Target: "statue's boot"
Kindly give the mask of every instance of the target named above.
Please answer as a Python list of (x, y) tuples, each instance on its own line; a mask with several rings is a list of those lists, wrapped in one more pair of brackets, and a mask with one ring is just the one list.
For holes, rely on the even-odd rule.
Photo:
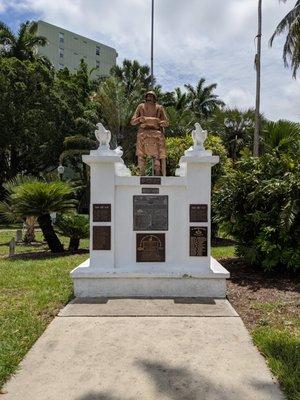
[(138, 157), (138, 165), (140, 176), (145, 176), (146, 159), (143, 157)]

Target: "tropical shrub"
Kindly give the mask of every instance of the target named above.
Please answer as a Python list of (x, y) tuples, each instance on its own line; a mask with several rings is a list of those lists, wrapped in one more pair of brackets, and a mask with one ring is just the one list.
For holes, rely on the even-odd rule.
[[(184, 151), (193, 145), (193, 143), (191, 135), (187, 135), (180, 137), (170, 137), (166, 138), (167, 154), (167, 175), (174, 175), (179, 162), (180, 157), (184, 155)], [(227, 154), (225, 149), (220, 138), (214, 135), (209, 135), (205, 142), (205, 147), (212, 151), (213, 155), (220, 155), (220, 163), (213, 167), (212, 172), (212, 185), (216, 182), (220, 176), (222, 176), (231, 165), (230, 161), (227, 157)]]
[[(249, 109), (245, 111), (234, 108), (226, 108), (221, 110), (217, 110), (212, 117), (203, 124), (206, 130), (207, 129), (216, 133), (215, 134), (221, 137), (222, 142), (226, 149), (229, 157), (233, 160), (233, 164), (239, 159), (243, 150), (246, 149), (252, 150), (252, 140), (254, 132), (254, 110)], [(262, 117), (260, 118), (264, 121)]]
[(11, 188), (4, 202), (0, 202), (0, 213), (8, 216), (12, 214), (17, 218), (25, 218), (29, 216), (37, 217), (38, 222), (50, 250), (56, 253), (63, 251), (63, 246), (55, 232), (51, 220), (50, 213), (55, 212), (66, 212), (74, 208), (75, 204), (73, 197), (73, 188), (66, 183), (61, 181), (47, 182), (41, 181), (34, 178), (23, 183), (17, 184)]
[(87, 216), (72, 213), (67, 215), (61, 215), (57, 218), (56, 225), (57, 229), (59, 233), (70, 238), (69, 246), (68, 251), (75, 252), (79, 249), (80, 239), (89, 238), (89, 220)]
[(237, 169), (233, 170), (218, 182), (216, 191), (213, 201), (213, 206), (216, 214), (215, 220), (222, 225), (223, 229), (237, 240), (237, 253), (245, 258), (249, 263), (261, 266), (265, 269), (270, 269), (281, 266), (285, 266), (291, 269), (295, 269), (300, 266), (300, 166), (297, 158), (293, 159), (286, 154), (278, 154), (275, 150), (258, 158), (245, 156), (238, 162)]
[(300, 155), (300, 124), (293, 122), (285, 120), (280, 120), (276, 122), (270, 121), (266, 121), (263, 126), (263, 131), (262, 144), (261, 148), (263, 153), (271, 152), (274, 148), (277, 153), (282, 153), (284, 152), (289, 154), (292, 156), (298, 154)]

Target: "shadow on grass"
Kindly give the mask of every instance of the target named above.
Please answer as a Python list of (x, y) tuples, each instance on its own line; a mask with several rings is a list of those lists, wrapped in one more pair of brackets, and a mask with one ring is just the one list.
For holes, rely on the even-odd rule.
[(234, 246), (236, 243), (236, 241), (231, 239), (217, 237), (213, 237), (212, 240), (212, 247), (216, 247), (220, 246), (225, 247), (230, 246)]
[(27, 260), (48, 259), (53, 259), (70, 256), (75, 255), (88, 254), (90, 250), (86, 249), (81, 249), (76, 252), (71, 252), (67, 251), (60, 253), (52, 253), (48, 250), (36, 252), (30, 252), (15, 254), (14, 256), (8, 257), (2, 257), (4, 258), (8, 261), (21, 260)]

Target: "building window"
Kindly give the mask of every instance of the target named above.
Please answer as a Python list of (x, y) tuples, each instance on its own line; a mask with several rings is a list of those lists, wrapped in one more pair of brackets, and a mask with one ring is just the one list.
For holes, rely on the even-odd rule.
[(59, 69), (63, 69), (64, 68), (64, 64), (60, 63), (59, 64)]
[(64, 33), (61, 33), (60, 31), (59, 36), (59, 41), (60, 43), (64, 43)]
[(64, 57), (64, 50), (63, 49), (59, 49), (59, 57), (62, 58)]
[(96, 55), (98, 55), (99, 57), (100, 53), (100, 47), (98, 46), (96, 46)]
[(96, 67), (99, 68), (100, 66), (100, 61), (98, 60), (96, 60)]

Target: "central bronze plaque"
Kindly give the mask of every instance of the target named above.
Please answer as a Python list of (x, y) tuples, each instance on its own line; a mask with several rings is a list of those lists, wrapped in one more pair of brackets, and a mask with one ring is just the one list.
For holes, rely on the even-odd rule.
[(137, 233), (136, 250), (136, 262), (165, 262), (165, 233), (157, 234), (151, 234)]
[(199, 256), (206, 257), (207, 255), (207, 227), (190, 227), (190, 256)]
[(109, 226), (94, 226), (93, 229), (93, 250), (111, 250), (111, 227)]
[(133, 196), (133, 231), (161, 231), (168, 230), (168, 196), (155, 196), (155, 195), (144, 196)]

